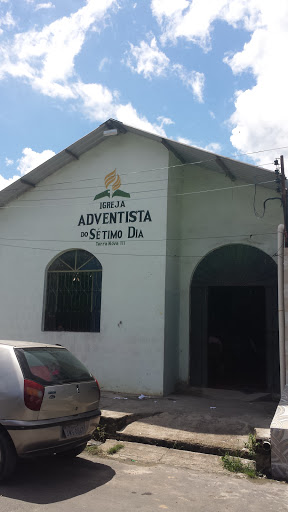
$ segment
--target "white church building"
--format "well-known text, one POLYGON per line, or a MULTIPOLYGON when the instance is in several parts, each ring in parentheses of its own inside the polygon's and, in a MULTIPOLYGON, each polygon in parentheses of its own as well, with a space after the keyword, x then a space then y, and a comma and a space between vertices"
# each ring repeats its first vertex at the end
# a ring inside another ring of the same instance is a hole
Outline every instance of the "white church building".
POLYGON ((0 250, 1 272, 0 303, 0 338, 58 343, 67 347, 97 376, 102 387, 108 390, 159 395, 166 394, 181 386, 251 389, 277 394, 280 388, 277 289, 277 228, 283 221, 283 207, 273 172, 151 134, 110 119, 93 131, 0 192, 0 250))

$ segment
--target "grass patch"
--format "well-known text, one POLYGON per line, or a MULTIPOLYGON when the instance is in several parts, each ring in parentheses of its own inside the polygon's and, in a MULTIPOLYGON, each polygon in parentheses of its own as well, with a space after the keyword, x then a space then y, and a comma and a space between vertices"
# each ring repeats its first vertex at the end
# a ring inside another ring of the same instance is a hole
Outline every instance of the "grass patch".
POLYGON ((100 447, 96 445, 89 445, 91 446, 87 446, 85 450, 87 452, 91 455, 103 455, 103 453, 100 447))
POLYGON ((260 444, 256 439, 256 435, 250 433, 248 438, 248 442, 243 446, 247 449, 249 455, 251 458, 255 458, 255 456, 259 447, 259 443, 260 444))
POLYGON ((111 455, 112 455, 118 452, 123 448, 124 448, 124 445, 119 443, 115 445, 108 449, 107 453, 111 455))
POLYGON ((255 478, 258 476, 256 471, 252 464, 247 464, 243 463, 241 459, 238 457, 233 457, 226 454, 221 458, 225 469, 231 472, 238 473, 243 473, 247 475, 247 476, 251 478, 255 478))
POLYGON ((104 424, 99 424, 95 430, 93 434, 93 439, 97 441, 99 441, 103 443, 106 441, 107 435, 106 431, 105 426, 104 424))

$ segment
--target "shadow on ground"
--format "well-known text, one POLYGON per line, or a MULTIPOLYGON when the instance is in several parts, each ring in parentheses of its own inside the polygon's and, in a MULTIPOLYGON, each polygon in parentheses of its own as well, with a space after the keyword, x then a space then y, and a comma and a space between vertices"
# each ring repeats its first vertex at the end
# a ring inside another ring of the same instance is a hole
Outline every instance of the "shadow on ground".
POLYGON ((114 477, 115 472, 110 466, 90 461, 80 457, 70 460, 63 460, 59 457, 55 456, 53 457, 20 461, 16 473, 9 481, 5 482, 0 485, 0 494, 6 497, 26 502, 38 504, 47 504, 60 502, 86 493, 109 482, 114 477))
POLYGON ((254 433, 254 426, 247 422, 241 421, 237 418, 217 417, 217 411, 212 410, 210 414, 204 415, 203 413, 200 418, 195 418, 193 414, 174 413, 174 414, 165 412, 158 415, 153 416, 153 421, 149 418, 140 419, 142 425, 166 428, 183 431, 183 432, 199 434, 211 434, 224 436, 239 435, 248 435, 254 433))
POLYGON ((143 425, 154 427, 161 427, 195 433, 226 435, 247 435, 254 432, 255 428, 269 429, 277 404, 267 393, 246 393, 238 391, 225 390, 203 389, 184 394, 174 394, 167 397, 146 397, 140 400, 137 396, 104 392, 102 396, 101 405, 103 416, 101 422, 109 431, 109 426, 116 431, 120 431, 131 423, 139 422, 143 425))

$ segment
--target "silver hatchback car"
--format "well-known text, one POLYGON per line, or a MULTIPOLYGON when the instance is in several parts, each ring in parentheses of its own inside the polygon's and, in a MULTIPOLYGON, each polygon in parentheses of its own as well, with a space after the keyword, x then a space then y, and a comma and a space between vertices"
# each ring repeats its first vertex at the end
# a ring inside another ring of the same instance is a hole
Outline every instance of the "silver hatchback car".
POLYGON ((31 457, 56 454, 72 457, 76 456, 83 451, 99 422, 101 413, 99 409, 100 393, 98 382, 89 372, 84 365, 65 348, 57 345, 47 345, 39 343, 18 341, 0 341, 0 480, 9 477, 15 469, 18 457, 31 457))

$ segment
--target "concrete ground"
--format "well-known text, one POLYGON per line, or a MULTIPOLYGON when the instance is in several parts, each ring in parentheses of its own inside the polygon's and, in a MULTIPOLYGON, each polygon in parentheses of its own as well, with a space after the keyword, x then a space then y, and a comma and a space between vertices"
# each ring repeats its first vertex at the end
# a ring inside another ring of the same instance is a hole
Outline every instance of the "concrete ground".
POLYGON ((72 512, 102 510, 106 512, 125 512, 132 510, 139 510, 143 512, 159 511, 196 512, 262 512, 287 511, 288 495, 287 484, 264 479, 251 480, 246 477, 226 472, 218 466, 218 456, 209 455, 174 453, 176 450, 153 446, 142 446, 131 443, 121 451, 127 450, 124 458, 117 458, 92 456, 87 452, 73 460, 66 461, 57 457, 39 460, 24 461, 20 464, 16 475, 10 482, 1 484, 0 497, 0 512, 72 512), (182 457, 184 464, 179 464, 182 457))
POLYGON ((193 389, 187 394, 173 394, 167 397, 149 397, 107 392, 103 391, 101 396, 102 422, 109 428, 111 433, 116 439, 149 443, 213 454, 221 454, 225 452, 234 453, 243 451, 244 457, 249 435, 256 433, 257 438, 263 442, 270 441, 270 425, 278 403, 265 393, 247 393, 236 391, 205 389, 193 389))
MULTIPOLYGON (((227 476, 232 474, 224 468, 222 460, 220 456, 206 454, 168 448, 138 443, 108 439, 105 443, 101 444, 92 441, 90 442, 85 455, 94 455, 131 464, 132 462, 138 465, 151 466, 160 464, 165 465, 184 468, 199 471, 205 471, 209 473, 227 475, 227 476), (119 451, 110 453, 115 447, 121 447, 119 451)), ((241 458, 241 462, 245 465, 255 469, 255 462, 250 460, 241 458)))
MULTIPOLYGON (((110 439, 100 445, 94 443, 80 456, 73 460, 65 460, 58 456, 21 462, 15 475, 9 482, 0 484, 0 512, 77 512, 81 510, 104 510, 108 512, 134 510, 145 512, 161 510, 184 512, 192 511, 199 512, 263 512, 288 510, 288 484, 263 478, 251 479, 241 473, 231 473, 223 468, 221 457, 211 454, 226 451, 238 451, 251 432, 256 431, 262 439, 269 439, 270 433, 269 427, 278 402, 270 402, 268 395, 210 390, 196 390, 189 395, 171 395, 165 398, 147 397, 140 399, 136 396, 102 392, 101 408, 103 412, 102 425, 103 434, 110 430, 110 439), (111 455, 108 450, 118 443, 124 446, 111 455), (146 444, 140 443, 142 436, 146 444), (171 448, 179 446, 181 450, 171 448), (112 432, 117 435, 112 439, 112 432)), ((244 464, 252 463, 243 459, 244 464)), ((245 458, 245 448, 242 454, 245 458)))

